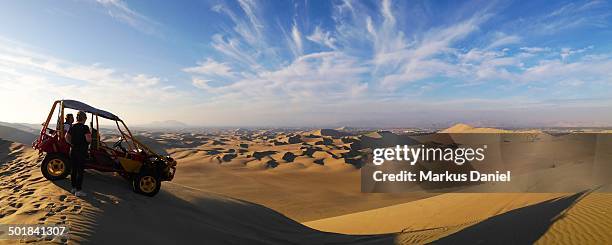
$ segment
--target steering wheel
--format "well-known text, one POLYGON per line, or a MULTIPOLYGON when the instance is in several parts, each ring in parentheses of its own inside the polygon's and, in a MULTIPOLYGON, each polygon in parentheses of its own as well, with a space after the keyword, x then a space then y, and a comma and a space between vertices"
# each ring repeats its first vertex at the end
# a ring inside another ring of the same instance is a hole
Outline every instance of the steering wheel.
POLYGON ((122 136, 115 144, 114 142, 113 148, 119 148, 122 152, 127 153, 127 151, 122 145, 122 141, 123 143, 124 139, 122 136))

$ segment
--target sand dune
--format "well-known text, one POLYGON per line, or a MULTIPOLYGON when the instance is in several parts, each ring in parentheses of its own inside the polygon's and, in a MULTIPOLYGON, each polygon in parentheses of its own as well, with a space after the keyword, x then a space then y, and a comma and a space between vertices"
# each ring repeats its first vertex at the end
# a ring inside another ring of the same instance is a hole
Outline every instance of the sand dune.
POLYGON ((457 226, 469 222, 474 222, 514 209, 560 196, 560 194, 484 194, 450 193, 402 204, 335 217, 308 222, 304 223, 311 227, 323 230, 353 234, 376 233, 381 234, 401 231, 406 229, 413 230, 422 230, 443 227, 457 226), (385 223, 371 222, 376 219, 385 220, 385 223))
POLYGON ((440 133, 504 133, 513 132, 509 130, 498 129, 494 128, 483 128, 473 127, 469 125, 460 123, 446 129, 440 131, 440 133))
MULTIPOLYGON (((523 133, 540 134, 545 133, 541 130, 535 129, 519 129, 511 130, 494 128, 482 127, 474 127, 467 124, 459 123, 438 132, 441 133, 523 133)), ((605 131, 600 131, 603 132, 605 131)))
POLYGON ((348 136, 352 135, 350 133, 334 129, 319 129, 309 132, 313 135, 318 136, 328 136, 336 138, 339 138, 344 136, 348 136))
POLYGON ((33 134, 33 133, 21 130, 16 128, 0 125, 0 139, 4 139, 9 141, 21 143, 26 145, 30 145, 36 139, 37 135, 33 134))
POLYGON ((515 243, 522 244, 536 242, 546 244, 609 244, 612 240, 612 215, 610 211, 612 207, 612 194, 594 193, 560 194, 546 193, 464 194, 447 194, 403 204, 357 213, 303 223, 318 230, 351 234, 400 232, 397 242, 406 244, 435 242, 437 244, 454 244, 473 243, 477 240, 485 244, 515 243))
MULTIPOLYGON (((80 199, 68 194, 69 180, 50 182, 41 177, 37 161, 38 153, 27 146, 0 139, 0 223, 69 224, 72 229, 70 240, 79 243, 149 242, 154 244, 189 243, 195 239, 211 243, 274 244, 390 244, 394 242, 408 244, 432 242, 443 243, 460 243, 476 237, 485 243, 497 243, 507 241, 509 234, 519 234, 523 240, 513 240, 519 243, 527 243, 612 244, 612 195, 601 193, 547 193, 529 194, 507 193, 457 193, 441 194, 421 192, 392 194, 360 193, 360 167, 369 148, 414 143, 414 138, 383 131, 362 135, 351 135, 335 130, 306 131, 252 130, 221 130, 214 132, 138 132, 139 137, 155 148, 170 155, 179 162, 174 182, 164 182, 159 196, 149 198, 134 194, 125 180, 111 174, 88 171, 84 185, 90 196, 80 199), (131 236, 116 236, 128 230, 131 236)), ((480 131, 464 124, 450 131, 480 131)), ((563 173, 573 170, 560 165, 548 171, 563 173)), ((111 142, 118 139, 110 134, 104 137, 111 142)), ((68 241, 56 238, 53 242, 64 243, 68 241)))
POLYGON ((37 134, 41 131, 40 130, 41 125, 39 124, 18 123, 14 123, 0 122, 0 126, 3 126, 17 129, 23 131, 28 132, 33 134, 37 134))
MULTIPOLYGON (((84 198, 76 198, 68 193, 69 184, 67 180, 52 182, 44 180, 37 168, 37 153, 21 145, 4 141, 1 148, 6 152, 2 167, 2 182, 0 200, 8 205, 2 205, 0 223, 63 224, 71 225, 70 241, 102 244, 107 243, 146 242, 154 244, 189 243, 195 241, 206 241, 212 243, 284 244, 324 243, 345 244, 393 244, 394 235, 365 236, 336 234, 316 231, 263 206, 229 197, 171 183, 165 183, 162 191, 155 199, 133 194, 125 181, 118 177, 93 171, 87 172, 85 186, 91 194, 84 198)), ((68 242, 57 238, 52 242, 63 243, 68 242)), ((44 237, 29 241, 45 241, 44 237)))
MULTIPOLYGON (((230 162, 217 163, 212 156, 186 156, 179 159, 178 173, 173 182, 238 198, 264 205, 280 212, 295 220, 306 221, 372 209, 415 200, 434 195, 425 193, 383 194, 365 194, 360 192, 360 172, 349 165, 343 169, 338 166, 325 166, 333 163, 326 162, 324 166, 313 162, 315 158, 302 156, 296 157, 292 163, 286 163, 280 162, 277 167, 269 169, 255 164, 264 164, 260 161, 237 157, 230 162)), ((171 155, 178 158, 178 152, 171 155)))

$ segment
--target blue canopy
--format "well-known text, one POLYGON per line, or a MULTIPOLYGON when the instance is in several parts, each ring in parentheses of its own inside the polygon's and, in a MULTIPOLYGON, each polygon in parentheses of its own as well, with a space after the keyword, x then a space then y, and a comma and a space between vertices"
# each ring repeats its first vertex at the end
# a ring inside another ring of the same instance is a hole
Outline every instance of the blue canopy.
POLYGON ((122 121, 117 116, 109 112, 95 108, 86 104, 85 103, 74 100, 60 100, 63 102, 63 106, 66 108, 70 108, 71 109, 84 111, 88 113, 92 113, 104 118, 111 120, 118 121, 122 121))

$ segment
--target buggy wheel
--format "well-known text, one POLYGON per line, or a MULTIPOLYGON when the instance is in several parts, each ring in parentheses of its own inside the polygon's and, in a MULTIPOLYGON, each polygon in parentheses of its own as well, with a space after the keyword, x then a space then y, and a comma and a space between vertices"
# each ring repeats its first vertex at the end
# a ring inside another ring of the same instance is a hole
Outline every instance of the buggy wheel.
POLYGON ((134 192, 148 196, 152 197, 156 195, 159 191, 161 186, 161 182, 158 176, 150 171, 143 171, 134 177, 132 181, 133 188, 134 192))
POLYGON ((65 157, 59 154, 47 154, 44 159, 41 165, 41 172, 45 178, 52 181, 66 178, 70 173, 70 164, 69 160, 65 157))

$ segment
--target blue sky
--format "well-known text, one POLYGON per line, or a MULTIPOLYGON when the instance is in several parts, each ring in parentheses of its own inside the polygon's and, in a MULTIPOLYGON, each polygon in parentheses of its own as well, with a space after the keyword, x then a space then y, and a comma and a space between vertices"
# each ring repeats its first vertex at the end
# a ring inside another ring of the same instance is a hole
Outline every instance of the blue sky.
POLYGON ((6 1, 0 11, 0 104, 17 106, 4 107, 0 121, 19 122, 38 122, 43 119, 52 101, 61 98, 74 98, 117 113, 133 124, 172 119, 203 126, 316 126, 335 125, 374 126, 423 126, 465 122, 487 125, 578 125, 589 126, 612 125, 612 3, 605 1, 349 1, 127 1, 113 0, 29 1, 6 1))

